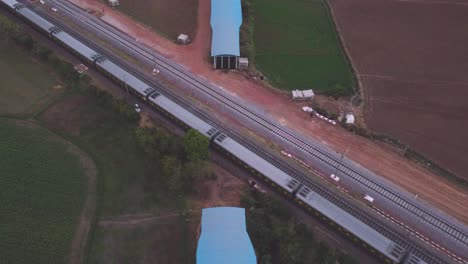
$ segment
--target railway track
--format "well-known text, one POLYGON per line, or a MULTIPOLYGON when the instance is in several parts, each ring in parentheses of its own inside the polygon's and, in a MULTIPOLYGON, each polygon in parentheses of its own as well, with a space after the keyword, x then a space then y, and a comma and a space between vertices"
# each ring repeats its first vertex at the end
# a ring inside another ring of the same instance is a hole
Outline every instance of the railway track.
POLYGON ((73 4, 55 0, 50 0, 63 10, 71 14, 82 22, 111 37, 125 46, 151 61, 156 62, 158 66, 171 73, 195 87, 207 95, 222 103, 243 116, 260 125, 277 136, 288 142, 304 152, 323 162, 362 185, 378 193, 389 201, 395 204, 457 240, 468 246, 468 234, 454 226, 439 218, 434 214, 407 200, 400 195, 350 167, 343 164, 337 159, 333 157, 318 147, 310 143, 305 139, 295 134, 265 117, 259 114, 221 92, 218 89, 206 84, 203 80, 186 72, 172 63, 167 62, 166 58, 154 53, 148 48, 135 45, 134 40, 128 37, 125 33, 119 32, 116 33, 114 28, 109 29, 109 25, 101 25, 98 20, 93 22, 87 14, 83 14, 83 10, 73 4))
MULTIPOLYGON (((157 89, 172 100, 186 108, 196 115, 207 121, 236 140, 242 143, 251 150, 264 158, 287 173, 301 181, 302 183, 351 214, 379 232, 398 243, 406 249, 429 263, 444 263, 442 260, 423 249, 401 238, 401 236, 387 228, 382 222, 373 219, 365 214, 342 198, 334 194, 330 191, 310 181, 307 176, 299 172, 287 164, 280 161, 273 157, 266 151, 256 146, 252 143, 235 134, 231 131, 227 131, 216 121, 207 114, 202 112, 198 109, 192 107, 190 103, 182 99, 158 82, 133 69, 131 65, 109 52, 103 50, 98 46, 83 38, 72 29, 54 18, 42 10, 32 7, 37 12, 46 17, 69 32, 78 39, 124 67, 128 71, 148 83, 152 83, 157 89)), ((336 162, 336 166, 344 167, 335 160, 322 153, 325 156, 323 161, 336 162)))

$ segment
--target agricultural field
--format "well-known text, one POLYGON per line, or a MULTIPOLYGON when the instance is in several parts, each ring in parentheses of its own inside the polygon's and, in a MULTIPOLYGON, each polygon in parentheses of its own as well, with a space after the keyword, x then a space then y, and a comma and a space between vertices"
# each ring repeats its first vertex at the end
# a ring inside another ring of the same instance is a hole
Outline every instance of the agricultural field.
POLYGON ((331 0, 330 4, 335 15, 337 25, 341 32, 363 88, 365 107, 365 119, 369 129, 397 138, 402 142, 459 177, 468 180, 468 165, 466 161, 468 154, 468 145, 462 140, 468 132, 468 123, 466 119, 468 108, 466 101, 468 94, 468 54, 466 50, 468 38, 464 24, 468 23, 468 6, 462 5, 455 1, 438 2, 434 1, 385 1, 359 0, 355 1, 331 0))
POLYGON ((4 43, 0 42, 0 74, 2 78, 2 83, 0 87, 0 116, 27 116, 39 111, 45 107, 55 98, 63 94, 65 89, 47 69, 43 67, 38 67, 35 61, 23 51, 19 49, 10 43, 4 43))
POLYGON ((135 132, 136 124, 123 118, 111 107, 104 105, 95 96, 79 93, 71 93, 54 104, 40 115, 39 119, 43 125, 73 142, 89 153, 95 162, 99 171, 98 180, 100 186, 99 201, 99 215, 89 246, 89 251, 85 257, 85 263, 183 263, 176 260, 189 258, 189 252, 184 251, 183 245, 190 242, 185 235, 187 226, 185 222, 170 218, 171 224, 157 222, 148 224, 144 221, 140 224, 130 221, 145 216, 157 217, 180 212, 186 210, 186 200, 184 196, 168 191, 166 186, 162 182, 161 170, 157 161, 150 157, 141 149, 136 141, 135 132), (159 247, 171 251, 174 262, 167 262, 168 257, 167 252, 157 251, 159 247), (121 222, 120 226, 114 228, 112 224, 106 225, 107 221, 121 222))
POLYGON ((338 38, 335 32, 334 25, 324 0, 309 1, 293 0, 289 1, 273 0, 253 0, 255 61, 257 68, 265 74, 271 83, 281 89, 288 90, 309 88, 325 93, 337 95, 346 95, 351 94, 355 85, 351 68, 346 61, 344 54, 340 46, 338 38))
POLYGON ((189 263, 193 262, 194 253, 189 250, 195 246, 192 239, 188 240, 185 227, 187 226, 183 219, 177 216, 157 219, 141 224, 132 224, 128 221, 115 226, 108 224, 101 225, 95 239, 95 245, 90 255, 88 263, 92 264, 111 263, 117 264, 132 263, 163 263, 172 264, 189 263), (187 243, 192 242, 191 248, 187 243))
POLYGON ((87 180, 78 157, 68 151, 68 147, 53 134, 35 124, 27 122, 0 119, 0 166, 2 171, 0 179, 1 198, 0 209, 0 254, 2 263, 64 263, 66 258, 84 200, 87 180))
POLYGON ((135 138, 135 124, 127 121, 121 117, 111 108, 102 106, 95 96, 71 93, 42 113, 39 119, 47 128, 66 137, 91 155, 99 170, 99 179, 101 187, 100 208, 102 216, 106 217, 126 214, 156 212, 179 205, 178 199, 165 193, 164 186, 154 183, 150 186, 148 181, 157 177, 160 170, 155 162, 140 149, 135 138))
POLYGON ((120 1, 119 10, 154 29, 154 30, 172 40, 176 40, 179 34, 184 33, 193 38, 196 31, 198 7, 198 0, 127 0, 125 1, 120 1))

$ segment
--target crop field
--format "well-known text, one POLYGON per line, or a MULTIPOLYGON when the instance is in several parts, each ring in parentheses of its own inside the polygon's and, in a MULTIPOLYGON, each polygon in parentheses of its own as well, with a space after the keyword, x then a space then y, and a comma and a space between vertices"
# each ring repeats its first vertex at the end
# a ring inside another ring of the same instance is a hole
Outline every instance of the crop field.
POLYGON ((306 1, 296 0, 287 1, 277 0, 253 0, 254 10, 254 38, 256 67, 265 74, 271 83, 281 89, 288 90, 309 88, 331 94, 344 95, 349 94, 353 91, 354 81, 351 69, 346 60, 338 40, 331 17, 323 0, 306 1))
POLYGON ((0 43, 0 75, 2 79, 0 87, 0 116, 26 116, 36 112, 43 108, 55 98, 63 93, 64 89, 56 80, 52 74, 42 67, 38 67, 36 63, 27 55, 22 51, 9 44, 4 43, 0 43))
POLYGON ((139 21, 149 26, 170 39, 175 41, 179 34, 183 33, 193 37, 195 33, 197 24, 198 0, 128 0, 124 1, 120 1, 120 5, 118 9, 139 21))
POLYGON ((54 135, 36 125, 24 122, 0 119, 0 165, 1 169, 0 186, 1 199, 0 208, 0 249, 1 263, 64 263, 76 226, 84 198, 86 183, 86 178, 77 157, 67 152, 67 147, 56 139, 54 135))
POLYGON ((151 159, 139 148, 134 135, 135 125, 124 120, 112 110, 101 106, 93 96, 86 96, 78 94, 70 94, 43 112, 39 118, 45 126, 69 139, 92 156, 98 167, 101 187, 101 216, 108 216, 146 212, 149 210, 158 211, 163 208, 177 206, 177 199, 167 194, 161 185, 154 193, 146 188, 147 179, 157 177, 159 169, 151 159), (161 194, 154 198, 153 193, 161 194))
POLYGON ((462 178, 468 179, 468 164, 466 160, 468 153, 468 145, 463 140, 468 132, 468 124, 467 120, 468 106, 466 99, 468 95, 468 54, 466 50, 468 39, 464 25, 468 23, 468 6, 452 1, 439 2, 435 1, 383 1, 361 0, 354 1, 332 0, 330 4, 336 16, 336 22, 341 32, 363 87, 365 106, 365 119, 368 127, 375 131, 397 138, 411 148, 462 178))

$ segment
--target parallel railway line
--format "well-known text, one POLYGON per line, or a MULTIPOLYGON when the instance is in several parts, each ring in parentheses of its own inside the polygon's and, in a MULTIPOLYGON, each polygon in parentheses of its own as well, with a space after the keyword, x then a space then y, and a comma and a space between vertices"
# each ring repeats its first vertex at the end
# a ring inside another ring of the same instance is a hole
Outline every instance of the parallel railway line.
MULTIPOLYGON (((265 151, 259 148, 230 131, 223 130, 220 124, 185 101, 180 98, 171 91, 148 77, 136 71, 126 62, 108 52, 104 52, 101 48, 75 33, 75 37, 99 51, 104 55, 112 59, 125 67, 130 72, 145 81, 153 84, 172 99, 192 112, 203 119, 208 121, 237 140, 245 144, 248 148, 257 153, 289 174, 295 177, 308 187, 339 206, 354 216, 384 235, 398 242, 405 248, 409 250, 429 263, 443 263, 440 259, 428 253, 423 249, 413 245, 400 238, 400 236, 387 228, 381 223, 374 220, 362 213, 343 199, 335 195, 328 190, 312 182, 305 176, 286 164, 277 160, 265 151)), ((355 173, 357 178, 361 176, 363 182, 367 179, 353 170, 342 165, 333 158, 310 146, 314 150, 316 151, 315 155, 300 145, 300 143, 311 144, 302 141, 291 133, 274 124, 239 104, 219 93, 229 103, 231 108, 238 110, 239 106, 246 116, 252 113, 254 117, 248 117, 257 122, 253 119, 259 119, 258 123, 267 128, 274 126, 270 130, 276 133, 298 147, 327 163, 332 164, 337 167, 343 167, 341 170, 351 173, 355 173)), ((71 33, 75 31, 44 12, 36 9, 36 11, 47 17, 69 31, 71 33)), ((165 64, 170 69, 164 68, 174 73, 181 74, 184 79, 190 78, 183 73, 179 72, 172 68, 169 64, 165 64)), ((201 84, 195 78, 186 80, 196 86, 194 82, 201 84)), ((369 181, 367 184, 375 184, 375 188, 383 188, 374 183, 369 181)), ((152 59, 154 56, 149 55, 152 59)))

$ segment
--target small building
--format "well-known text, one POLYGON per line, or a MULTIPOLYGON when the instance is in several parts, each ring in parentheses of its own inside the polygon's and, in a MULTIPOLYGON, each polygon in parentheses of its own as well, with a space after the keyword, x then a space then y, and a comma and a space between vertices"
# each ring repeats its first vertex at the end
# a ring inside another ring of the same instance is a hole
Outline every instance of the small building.
POLYGON ((295 101, 301 101, 312 100, 314 96, 314 94, 312 90, 302 90, 304 91, 298 90, 293 90, 292 93, 292 99, 295 101))
POLYGON ((108 5, 112 7, 115 7, 120 5, 119 0, 108 0, 108 5))
POLYGON ((240 27, 242 23, 242 17, 241 0, 211 0, 211 18, 210 22, 212 30, 212 35, 211 56, 214 68, 217 69, 238 69, 238 57, 240 56, 239 33, 240 27))
POLYGON ((238 57, 238 69, 241 70, 247 70, 248 68, 248 58, 242 57, 238 57))
POLYGON ((349 113, 350 114, 346 114, 345 119, 346 117, 345 122, 347 124, 354 124, 355 120, 355 119, 354 115, 349 113))
POLYGON ((217 264, 221 263, 226 264, 257 264, 254 248, 247 233, 244 208, 228 207, 215 207, 202 209, 201 234, 198 243, 196 255, 196 264, 217 264))
POLYGON ((188 35, 184 34, 180 34, 177 39, 177 43, 180 44, 185 45, 185 44, 189 43, 190 40, 188 35))

